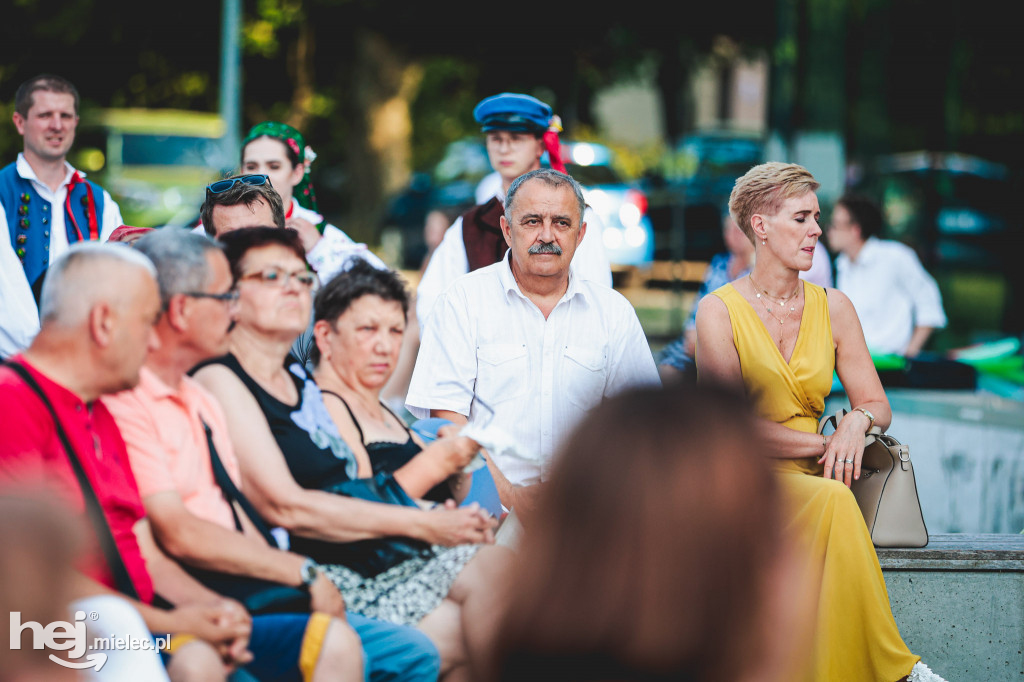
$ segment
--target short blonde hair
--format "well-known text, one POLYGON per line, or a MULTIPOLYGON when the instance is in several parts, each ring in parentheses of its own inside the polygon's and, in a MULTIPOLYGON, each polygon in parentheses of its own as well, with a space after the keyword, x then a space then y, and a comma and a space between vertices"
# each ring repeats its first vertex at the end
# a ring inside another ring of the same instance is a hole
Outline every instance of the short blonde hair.
POLYGON ((737 180, 731 193, 729 201, 729 213, 751 242, 757 243, 750 223, 752 215, 763 214, 773 215, 779 211, 784 201, 790 198, 800 196, 809 191, 816 191, 820 186, 809 171, 800 165, 777 162, 768 162, 754 167, 737 180))

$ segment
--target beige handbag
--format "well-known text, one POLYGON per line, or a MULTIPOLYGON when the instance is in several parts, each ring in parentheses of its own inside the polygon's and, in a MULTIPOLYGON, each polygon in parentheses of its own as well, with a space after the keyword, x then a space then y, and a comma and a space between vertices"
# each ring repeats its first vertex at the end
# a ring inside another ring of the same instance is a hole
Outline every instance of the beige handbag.
MULTIPOLYGON (((890 435, 882 433, 880 427, 872 427, 865 436, 865 447, 861 467, 861 478, 852 482, 851 488, 863 515, 874 545, 878 547, 925 547, 928 543, 928 535, 920 504, 908 445, 902 444, 890 435)), ((836 414, 821 419, 818 432, 822 433, 829 422, 836 428, 847 411, 841 408, 836 414)))

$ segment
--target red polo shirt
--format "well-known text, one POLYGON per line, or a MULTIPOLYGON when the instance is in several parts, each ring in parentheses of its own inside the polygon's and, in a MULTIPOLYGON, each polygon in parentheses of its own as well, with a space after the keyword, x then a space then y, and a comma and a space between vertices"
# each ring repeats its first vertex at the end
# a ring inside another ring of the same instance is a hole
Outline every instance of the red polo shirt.
MULTIPOLYGON (((153 597, 153 586, 132 528, 145 514, 122 438, 113 419, 102 402, 84 403, 76 395, 52 381, 19 356, 13 359, 26 367, 50 400, 99 500, 124 563, 141 600, 149 604, 153 597)), ((76 513, 85 514, 84 500, 77 479, 56 431, 52 418, 34 391, 10 369, 0 366, 0 486, 11 488, 42 485, 76 513)), ((86 574, 112 589, 116 587, 95 535, 91 534, 91 543, 79 568, 86 574)))

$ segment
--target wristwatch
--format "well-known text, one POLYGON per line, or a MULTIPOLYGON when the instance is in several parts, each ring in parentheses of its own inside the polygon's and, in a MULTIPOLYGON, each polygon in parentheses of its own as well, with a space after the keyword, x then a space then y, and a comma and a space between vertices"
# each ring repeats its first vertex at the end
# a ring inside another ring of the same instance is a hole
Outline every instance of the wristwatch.
POLYGON ((303 587, 307 589, 315 582, 320 573, 320 567, 310 558, 306 558, 300 569, 300 574, 303 587))
POLYGON ((858 411, 863 413, 869 420, 869 425, 868 432, 873 426, 875 421, 875 417, 871 412, 866 409, 862 407, 858 407, 853 410, 858 411))

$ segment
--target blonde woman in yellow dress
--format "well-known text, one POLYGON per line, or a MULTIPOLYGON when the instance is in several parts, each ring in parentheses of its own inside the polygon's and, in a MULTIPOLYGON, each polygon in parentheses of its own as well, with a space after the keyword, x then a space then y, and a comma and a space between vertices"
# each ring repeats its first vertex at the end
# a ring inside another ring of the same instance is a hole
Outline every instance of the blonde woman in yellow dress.
POLYGON ((811 267, 814 250, 822 231, 819 225, 818 183, 802 166, 774 162, 755 166, 737 181, 730 198, 730 214, 755 245, 755 265, 750 274, 721 287, 701 301, 696 321, 698 381, 742 386, 761 418, 761 446, 773 462, 790 508, 790 531, 805 551, 812 580, 806 587, 817 592, 818 608, 815 640, 808 645, 808 679, 818 681, 846 680, 890 682, 943 680, 923 665, 902 640, 892 615, 883 576, 865 523, 849 487, 859 476, 866 432, 873 424, 886 429, 891 422, 891 411, 865 343, 861 326, 853 307, 844 294, 799 280, 799 273, 811 267), (853 407, 832 436, 817 435, 817 425, 836 370, 853 407))

